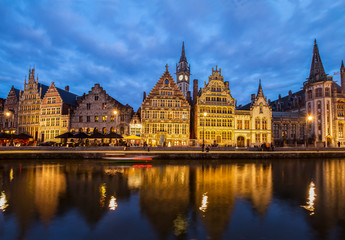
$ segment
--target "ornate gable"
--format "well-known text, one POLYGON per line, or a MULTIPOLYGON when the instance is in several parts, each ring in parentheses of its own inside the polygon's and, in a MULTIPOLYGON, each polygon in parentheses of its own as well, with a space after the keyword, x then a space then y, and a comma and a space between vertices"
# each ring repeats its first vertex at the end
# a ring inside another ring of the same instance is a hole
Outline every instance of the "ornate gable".
POLYGON ((163 74, 150 92, 148 96, 144 99, 143 104, 144 105, 150 105, 151 100, 155 98, 156 99, 161 99, 172 98, 181 100, 181 106, 188 105, 189 107, 189 104, 182 92, 173 79, 171 75, 168 70, 168 66, 166 64, 166 70, 163 74))

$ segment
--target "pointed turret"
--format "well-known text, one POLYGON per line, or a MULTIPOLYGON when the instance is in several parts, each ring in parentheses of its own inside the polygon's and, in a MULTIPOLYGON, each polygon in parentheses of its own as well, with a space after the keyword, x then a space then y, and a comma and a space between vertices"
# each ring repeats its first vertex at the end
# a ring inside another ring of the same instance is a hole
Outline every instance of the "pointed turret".
POLYGON ((319 52, 318 46, 315 38, 314 42, 313 55, 311 64, 310 73, 308 80, 310 82, 324 81, 327 80, 327 76, 324 70, 324 69, 319 52))
POLYGON ((185 96, 186 98, 187 96, 187 92, 189 91, 189 87, 190 67, 188 64, 185 52, 184 42, 183 41, 182 47, 182 51, 179 63, 177 64, 176 65, 176 77, 177 77, 176 81, 180 89, 185 96))
POLYGON ((341 83, 342 93, 345 94, 345 69, 343 59, 342 61, 340 71, 341 83))
POLYGON ((264 96, 261 84, 261 79, 259 79, 259 84, 258 88, 257 97, 264 97, 264 96))
POLYGON ((184 42, 183 41, 182 50, 181 57, 180 58, 180 62, 187 62, 187 60, 185 54, 184 42))

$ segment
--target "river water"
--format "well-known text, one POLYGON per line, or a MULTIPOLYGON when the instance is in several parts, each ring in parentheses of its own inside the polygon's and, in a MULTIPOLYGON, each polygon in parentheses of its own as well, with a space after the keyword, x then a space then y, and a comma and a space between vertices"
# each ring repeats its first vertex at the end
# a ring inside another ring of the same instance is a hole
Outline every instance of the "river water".
POLYGON ((323 160, 319 159, 307 160, 295 160, 239 161, 234 162, 214 161, 177 161, 166 164, 154 163, 147 165, 128 164, 124 165, 103 161, 28 161, 0 161, 0 239, 151 239, 288 239, 345 239, 345 160, 323 160))

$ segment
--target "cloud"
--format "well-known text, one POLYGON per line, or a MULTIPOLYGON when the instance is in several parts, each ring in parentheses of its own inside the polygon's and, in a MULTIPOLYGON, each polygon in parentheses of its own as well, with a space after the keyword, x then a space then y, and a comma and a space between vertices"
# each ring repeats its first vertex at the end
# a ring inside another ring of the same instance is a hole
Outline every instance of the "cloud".
POLYGON ((129 103, 135 110, 141 105, 143 91, 149 92, 165 70, 165 64, 169 65, 170 72, 174 76, 175 66, 180 57, 182 41, 185 41, 187 59, 191 65, 192 77, 199 79, 199 87, 207 80, 213 66, 220 67, 225 80, 230 82, 230 89, 233 97, 241 104, 249 103, 251 93, 256 93, 259 79, 261 79, 265 95, 273 100, 280 94, 285 95, 289 90, 298 91, 309 74, 310 63, 314 38, 318 38, 319 48, 326 72, 331 73, 340 66, 341 60, 345 54, 344 2, 340 0, 329 2, 318 0, 269 0, 195 1, 170 0, 134 1, 109 0, 97 1, 33 1, 0 1, 0 73, 0 96, 6 97, 12 84, 23 90, 24 79, 30 65, 35 65, 41 83, 48 85, 53 81, 59 87, 70 85, 71 91, 81 95, 89 91, 95 83, 100 83, 109 94, 124 104, 129 103))

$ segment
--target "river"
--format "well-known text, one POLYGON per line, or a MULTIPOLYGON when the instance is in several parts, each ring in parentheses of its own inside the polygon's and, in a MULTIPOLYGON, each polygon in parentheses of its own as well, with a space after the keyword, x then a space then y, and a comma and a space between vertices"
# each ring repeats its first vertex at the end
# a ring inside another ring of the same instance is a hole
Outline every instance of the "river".
POLYGON ((301 160, 225 161, 177 161, 165 163, 154 162, 146 165, 127 164, 122 165, 102 160, 81 161, 53 160, 40 161, 26 160, 0 161, 0 239, 74 239, 184 239, 188 240, 207 239, 345 239, 345 160, 334 159, 328 160, 317 159, 301 160))

